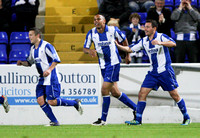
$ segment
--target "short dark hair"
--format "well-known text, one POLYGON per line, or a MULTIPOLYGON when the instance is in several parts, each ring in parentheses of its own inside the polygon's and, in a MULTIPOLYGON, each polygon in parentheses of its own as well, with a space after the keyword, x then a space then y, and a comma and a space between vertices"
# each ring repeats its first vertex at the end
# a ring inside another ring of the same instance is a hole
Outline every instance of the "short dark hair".
POLYGON ((141 18, 139 14, 137 13, 132 13, 129 18, 130 23, 132 19, 132 18, 136 18, 139 19, 139 22, 141 18))
POLYGON ((30 27, 29 31, 34 31, 35 35, 38 35, 38 33, 40 38, 41 38, 42 32, 40 31, 41 30, 35 27, 31 28, 30 27))
POLYGON ((158 27, 158 25, 156 21, 154 20, 148 19, 150 20, 146 20, 146 23, 151 23, 152 24, 152 28, 156 27, 157 29, 158 27))

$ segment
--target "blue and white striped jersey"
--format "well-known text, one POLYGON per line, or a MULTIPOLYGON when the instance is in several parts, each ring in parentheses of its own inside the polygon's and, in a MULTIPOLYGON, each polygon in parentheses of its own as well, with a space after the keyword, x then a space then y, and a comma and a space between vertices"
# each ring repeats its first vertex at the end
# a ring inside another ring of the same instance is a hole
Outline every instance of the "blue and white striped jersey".
POLYGON ((40 74, 40 78, 39 83, 41 85, 49 85, 59 83, 58 75, 58 71, 56 67, 54 68, 49 76, 45 77, 43 77, 43 72, 45 71, 51 66, 52 62, 61 62, 59 57, 54 47, 49 43, 43 40, 41 40, 39 45, 37 49, 36 50, 34 44, 31 48, 29 57, 27 59, 30 65, 35 64, 38 72, 40 74))
POLYGON ((108 66, 110 66, 118 64, 121 62, 121 58, 119 54, 118 50, 114 41, 117 39, 119 42, 123 42, 126 38, 126 37, 117 27, 111 26, 107 26, 106 24, 105 29, 106 30, 102 33, 98 33, 98 30, 97 32, 96 27, 93 28, 87 33, 84 45, 84 48, 90 48, 92 43, 93 42, 98 55, 100 68, 103 69, 108 66))
MULTIPOLYGON (((130 47, 133 52, 136 51, 138 51, 144 48, 147 53, 151 64, 150 69, 151 72, 157 74, 162 72, 166 70, 171 64, 171 60, 169 52, 168 47, 161 45, 152 45, 150 40, 149 40, 148 36, 145 37, 139 40, 139 42, 133 46, 131 44, 130 47)), ((161 42, 173 41, 175 44, 175 41, 171 38, 164 34, 156 32, 153 39, 154 40, 163 41, 161 42)))

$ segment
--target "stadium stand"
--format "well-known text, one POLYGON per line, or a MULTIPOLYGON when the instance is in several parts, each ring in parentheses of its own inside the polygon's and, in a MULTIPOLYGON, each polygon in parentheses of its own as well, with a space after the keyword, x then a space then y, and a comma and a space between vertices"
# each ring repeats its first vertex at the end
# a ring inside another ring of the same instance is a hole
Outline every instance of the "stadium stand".
POLYGON ((28 57, 30 49, 31 44, 30 43, 28 32, 12 32, 10 38, 10 46, 9 59, 9 63, 12 64, 16 64, 17 60, 22 60, 22 61, 26 60, 27 56, 28 57))
POLYGON ((82 51, 83 46, 86 34, 93 26, 94 28, 93 21, 93 16, 98 13, 97 1, 85 0, 81 0, 81 8, 80 5, 80 1, 68 0, 69 1, 62 0, 58 1, 56 0, 52 0, 50 1, 46 1, 46 7, 44 35, 44 39, 54 45, 61 59, 62 63, 97 63, 97 58, 91 58, 84 54, 82 51))
POLYGON ((0 32, 0 64, 6 64, 7 62, 7 51, 8 41, 8 37, 6 32, 0 32))

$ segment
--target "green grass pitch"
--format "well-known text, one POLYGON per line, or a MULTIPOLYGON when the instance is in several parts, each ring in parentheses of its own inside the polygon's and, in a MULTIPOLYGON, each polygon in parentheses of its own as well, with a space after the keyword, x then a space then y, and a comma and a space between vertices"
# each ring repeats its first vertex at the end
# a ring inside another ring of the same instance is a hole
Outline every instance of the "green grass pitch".
POLYGON ((38 138, 63 138, 103 138, 133 138, 137 137, 139 138, 141 137, 148 138, 190 138, 194 137, 199 138, 200 136, 200 123, 193 123, 187 126, 182 126, 179 124, 144 124, 140 126, 128 126, 124 124, 109 124, 105 126, 101 126, 83 125, 63 125, 56 127, 48 127, 39 125, 31 126, 3 126, 5 125, 0 126, 0 137, 3 138, 38 138))

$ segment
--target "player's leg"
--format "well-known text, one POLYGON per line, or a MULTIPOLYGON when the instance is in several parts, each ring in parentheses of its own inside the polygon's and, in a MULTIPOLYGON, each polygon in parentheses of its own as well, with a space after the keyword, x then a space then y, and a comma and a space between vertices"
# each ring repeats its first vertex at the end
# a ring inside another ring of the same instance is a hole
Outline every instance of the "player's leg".
POLYGON ((187 109, 185 104, 184 99, 179 96, 178 91, 179 90, 175 89, 171 91, 169 91, 171 97, 174 99, 178 106, 180 110, 183 115, 183 121, 182 125, 187 125, 191 123, 191 120, 189 114, 187 113, 187 109))
POLYGON ((117 98, 126 105, 135 111, 136 111, 136 109, 137 105, 130 99, 128 97, 125 93, 121 92, 120 91, 118 87, 117 82, 114 82, 114 84, 111 90, 112 95, 116 98, 117 98))
POLYGON ((45 98, 46 100, 45 96, 45 92, 46 86, 41 85, 37 85, 36 88, 36 93, 37 101, 40 106, 46 115, 50 120, 50 122, 51 120, 50 125, 55 126, 59 126, 59 123, 52 111, 52 110, 48 103, 46 103, 45 98))
POLYGON ((109 94, 112 87, 113 87, 113 83, 109 82, 103 82, 103 84, 101 90, 102 95, 103 99, 102 108, 102 113, 101 118, 100 118, 91 125, 95 125, 98 126, 102 125, 106 125, 106 121, 107 117, 110 104, 110 94, 109 94))
POLYGON ((54 85, 50 85, 46 86, 46 94, 48 102, 48 104, 50 104, 52 106, 74 106, 77 111, 82 115, 83 111, 82 107, 81 106, 81 101, 78 99, 72 100, 68 100, 60 97, 60 93, 61 89, 60 88, 60 84, 52 84, 54 85))
POLYGON ((10 105, 8 104, 8 100, 6 95, 2 95, 0 98, 0 104, 2 104, 6 113, 8 113, 10 109, 10 105))

